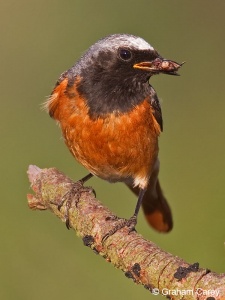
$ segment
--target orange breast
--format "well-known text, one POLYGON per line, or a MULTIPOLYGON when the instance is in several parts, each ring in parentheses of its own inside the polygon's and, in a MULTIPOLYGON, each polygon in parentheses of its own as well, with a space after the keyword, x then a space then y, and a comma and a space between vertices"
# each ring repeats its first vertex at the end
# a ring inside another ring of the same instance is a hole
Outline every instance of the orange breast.
POLYGON ((84 100, 78 97, 75 85, 65 92, 67 85, 67 80, 64 80, 55 90, 48 103, 48 108, 50 113, 55 119, 59 121, 67 146, 76 159, 92 173, 104 179, 112 182, 119 181, 125 181, 130 178, 134 179, 134 184, 143 188, 147 186, 148 181, 154 163, 158 154, 158 136, 160 132, 160 128, 153 115, 151 107, 147 99, 128 113, 119 115, 117 114, 109 114, 102 118, 92 119, 88 114, 88 108, 84 100))

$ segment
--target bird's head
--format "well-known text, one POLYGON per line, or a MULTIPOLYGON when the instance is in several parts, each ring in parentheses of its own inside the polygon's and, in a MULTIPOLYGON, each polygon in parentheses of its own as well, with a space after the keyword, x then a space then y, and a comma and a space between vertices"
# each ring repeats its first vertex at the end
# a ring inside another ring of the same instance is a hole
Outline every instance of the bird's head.
POLYGON ((163 59, 155 49, 142 38, 126 34, 115 34, 104 38, 92 45, 71 70, 73 74, 80 76, 81 80, 79 88, 89 102, 89 106, 93 107, 94 110, 100 110, 105 112, 118 110, 124 111, 140 102, 148 95, 150 86, 148 82, 151 75, 162 73, 172 75, 178 75, 177 71, 182 65, 170 60, 163 59))

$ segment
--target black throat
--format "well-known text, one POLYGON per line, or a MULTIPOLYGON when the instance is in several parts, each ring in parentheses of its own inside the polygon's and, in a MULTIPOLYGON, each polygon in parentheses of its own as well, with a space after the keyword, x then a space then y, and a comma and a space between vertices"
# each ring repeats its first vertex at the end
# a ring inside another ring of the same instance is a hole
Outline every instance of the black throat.
POLYGON ((145 100, 149 101, 152 107, 152 112, 162 131, 163 131, 163 122, 161 108, 156 92, 153 88, 148 82, 142 83, 138 81, 132 80, 126 84, 122 83, 115 85, 111 77, 110 81, 103 84, 102 80, 94 83, 91 81, 85 81, 82 78, 77 88, 80 95, 82 95, 86 101, 89 109, 89 115, 92 119, 103 118, 111 113, 116 114, 121 114, 131 111, 136 106, 141 103, 145 100))
MULTIPOLYGON (((79 94, 83 96, 86 101, 89 108, 89 113, 90 117, 95 118, 102 117, 110 113, 118 114, 128 112, 132 110, 135 106, 142 102, 147 98, 151 98, 151 96, 154 90, 149 84, 148 82, 142 82, 138 81, 136 77, 120 80, 118 74, 115 74, 109 77, 106 74, 100 78, 94 74, 90 74, 81 74, 81 79, 79 84, 77 87, 79 94)), ((99 74, 97 71, 95 74, 99 74)))

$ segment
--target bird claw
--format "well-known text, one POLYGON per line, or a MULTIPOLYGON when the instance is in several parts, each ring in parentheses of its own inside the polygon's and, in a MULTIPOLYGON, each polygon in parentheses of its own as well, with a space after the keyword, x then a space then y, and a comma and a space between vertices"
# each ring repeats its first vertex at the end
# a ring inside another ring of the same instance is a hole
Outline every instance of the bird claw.
POLYGON ((102 243, 103 243, 111 236, 119 230, 125 227, 128 227, 128 234, 132 232, 132 231, 136 231, 135 227, 137 223, 137 217, 138 216, 134 215, 129 219, 119 218, 115 216, 105 218, 107 219, 105 220, 118 220, 118 222, 115 227, 111 229, 108 233, 104 235, 102 239, 102 243))
POLYGON ((105 218, 106 221, 112 220, 110 221, 116 221, 122 219, 114 215, 111 215, 105 218))
POLYGON ((93 188, 91 187, 85 187, 83 186, 83 182, 80 180, 74 183, 73 182, 71 189, 63 195, 63 196, 60 203, 57 206, 59 212, 66 201, 64 217, 65 218, 65 222, 67 229, 70 229, 71 227, 69 219, 69 211, 72 206, 78 207, 77 206, 81 196, 83 192, 93 193, 96 198, 96 194, 93 188))

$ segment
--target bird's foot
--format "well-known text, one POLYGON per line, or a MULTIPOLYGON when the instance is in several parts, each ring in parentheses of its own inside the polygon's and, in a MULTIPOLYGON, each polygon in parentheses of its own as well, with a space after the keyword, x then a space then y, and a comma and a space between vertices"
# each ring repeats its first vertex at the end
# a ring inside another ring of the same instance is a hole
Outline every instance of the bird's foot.
POLYGON ((129 231, 128 234, 133 231, 137 231, 135 229, 135 227, 137 223, 137 217, 138 216, 134 215, 129 219, 119 218, 115 216, 109 217, 105 219, 108 220, 114 220, 119 222, 108 232, 108 233, 103 236, 102 241, 103 243, 111 236, 119 230, 125 227, 128 227, 129 231))
POLYGON ((64 214, 65 222, 67 229, 70 229, 71 228, 69 218, 69 212, 70 208, 74 206, 77 207, 77 205, 79 201, 82 194, 83 193, 87 192, 89 193, 93 193, 96 198, 96 194, 93 188, 91 187, 84 187, 83 184, 84 183, 82 180, 76 181, 78 182, 73 183, 71 189, 63 195, 59 204, 57 204, 57 207, 59 211, 60 211, 63 205, 65 204, 65 212, 64 214))

